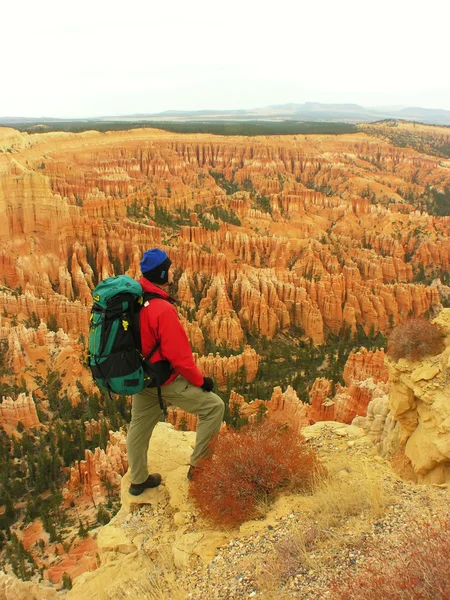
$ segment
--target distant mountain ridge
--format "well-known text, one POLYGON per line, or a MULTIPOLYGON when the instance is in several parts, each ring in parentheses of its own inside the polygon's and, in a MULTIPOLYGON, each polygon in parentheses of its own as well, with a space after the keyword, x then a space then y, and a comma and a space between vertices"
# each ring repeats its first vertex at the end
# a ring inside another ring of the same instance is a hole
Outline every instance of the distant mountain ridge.
POLYGON ((210 109, 185 111, 181 110, 168 110, 157 113, 138 113, 125 115, 80 119, 61 119, 45 117, 37 118, 15 117, 0 117, 0 125, 13 125, 23 123, 34 123, 68 121, 167 121, 231 121, 266 120, 275 121, 280 120, 346 122, 351 123, 370 122, 388 119, 416 120, 426 124, 443 125, 450 125, 450 110, 418 107, 364 107, 354 103, 337 103, 327 104, 316 102, 306 102, 301 104, 295 103, 278 104, 260 108, 248 109, 214 110, 210 109))
POLYGON ((417 120, 428 124, 445 125, 450 125, 450 111, 442 109, 433 109, 418 107, 390 108, 376 107, 367 108, 354 103, 332 104, 325 104, 317 102, 307 102, 302 104, 292 103, 272 105, 265 107, 246 110, 202 110, 190 111, 168 110, 164 112, 138 116, 144 119, 162 120, 167 119, 190 120, 201 118, 205 120, 230 120, 234 119, 245 120, 287 120, 285 119, 312 121, 335 121, 356 123, 357 122, 367 122, 388 119, 398 119, 417 120))

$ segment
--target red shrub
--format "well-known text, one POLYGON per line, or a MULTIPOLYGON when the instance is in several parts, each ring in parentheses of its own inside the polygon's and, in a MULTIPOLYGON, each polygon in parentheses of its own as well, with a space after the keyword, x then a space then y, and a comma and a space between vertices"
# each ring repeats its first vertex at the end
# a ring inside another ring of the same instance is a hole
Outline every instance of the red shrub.
POLYGON ((226 430, 217 437, 213 446, 213 452, 199 463, 199 469, 190 487, 190 492, 199 507, 201 514, 217 525, 235 526, 257 515, 256 505, 260 499, 272 499, 282 488, 310 489, 314 475, 322 471, 315 453, 308 447, 304 439, 285 426, 281 426, 266 420, 261 424, 248 426, 238 430, 226 430))
POLYGON ((333 600, 448 600, 450 596, 450 520, 448 515, 445 519, 418 525, 414 524, 405 532, 399 546, 389 543, 374 549, 368 556, 367 564, 356 576, 348 575, 335 580, 330 587, 332 593, 328 599, 333 600))
POLYGON ((402 358, 417 360, 427 355, 435 355, 442 352, 445 348, 444 341, 445 335, 442 329, 439 325, 430 323, 426 318, 422 317, 409 320, 392 331, 388 341, 388 355, 395 360, 402 358))

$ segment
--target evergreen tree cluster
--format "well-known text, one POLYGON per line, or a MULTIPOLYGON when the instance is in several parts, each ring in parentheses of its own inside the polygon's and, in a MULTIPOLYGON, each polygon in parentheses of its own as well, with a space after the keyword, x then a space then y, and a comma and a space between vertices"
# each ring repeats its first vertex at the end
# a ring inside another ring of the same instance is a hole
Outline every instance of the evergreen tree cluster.
MULTIPOLYGON (((42 411, 37 404, 43 427, 25 430, 20 423, 17 428, 21 435, 9 437, 0 427, 0 506, 4 506, 4 512, 0 516, 0 544, 11 538, 11 526, 20 519, 30 523, 36 516, 41 518, 45 529, 50 535, 50 541, 62 541, 61 530, 65 521, 64 511, 61 507, 62 498, 59 493, 65 478, 63 468, 73 466, 74 462, 84 460, 86 448, 93 451, 98 447, 106 449, 110 428, 117 430, 129 420, 129 407, 124 396, 115 401, 106 394, 87 396, 80 383, 81 401, 77 406, 72 406, 63 390, 60 372, 55 371, 48 374, 46 378, 41 380, 41 392, 49 403, 49 413, 42 411), (100 431, 87 440, 84 422, 94 419, 100 422, 100 431)), ((109 509, 113 508, 113 502, 118 492, 105 473, 104 484, 107 492, 109 509)))
MULTIPOLYGON (((280 386, 284 389, 290 384, 303 402, 309 402, 309 393, 315 380, 319 377, 328 378, 333 384, 333 393, 337 383, 344 385, 343 376, 344 367, 351 352, 356 352, 363 348, 374 350, 387 347, 387 340, 380 332, 376 333, 373 328, 367 333, 359 326, 353 337, 349 328, 344 326, 338 334, 327 333, 326 343, 316 347, 311 340, 306 341, 299 328, 292 328, 288 334, 280 334, 270 341, 264 336, 259 337, 254 331, 252 335, 247 334, 247 343, 255 349, 261 357, 257 375, 254 381, 248 383, 245 367, 227 380, 224 396, 227 404, 231 389, 243 395, 246 401, 257 399, 270 400, 274 387, 280 386)), ((243 423, 236 413, 237 407, 226 406, 225 421, 233 427, 240 427, 243 423)))

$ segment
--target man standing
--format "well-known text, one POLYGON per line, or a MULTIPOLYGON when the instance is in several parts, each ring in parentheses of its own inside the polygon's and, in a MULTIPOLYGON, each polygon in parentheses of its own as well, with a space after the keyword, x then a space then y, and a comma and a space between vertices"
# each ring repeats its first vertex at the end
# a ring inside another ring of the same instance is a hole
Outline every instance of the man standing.
MULTIPOLYGON (((159 296, 145 303, 139 314, 142 354, 146 357, 158 343, 159 345, 150 360, 157 367, 162 367, 162 394, 165 401, 199 416, 196 437, 196 444, 191 457, 188 478, 193 478, 198 460, 206 454, 209 442, 219 431, 223 420, 224 404, 220 397, 213 392, 213 381, 208 377, 204 377, 199 368, 195 365, 190 344, 185 331, 180 322, 174 305, 174 301, 163 288, 172 282, 171 260, 165 252, 155 247, 145 252, 140 263, 142 277, 139 281, 143 290, 159 296), (171 370, 163 368, 170 363, 171 370)), ((162 412, 158 397, 157 388, 146 388, 132 397, 131 421, 127 436, 127 450, 131 483, 129 491, 132 495, 140 495, 145 489, 158 486, 161 482, 160 473, 148 474, 147 459, 148 448, 153 429, 160 419, 162 412)))

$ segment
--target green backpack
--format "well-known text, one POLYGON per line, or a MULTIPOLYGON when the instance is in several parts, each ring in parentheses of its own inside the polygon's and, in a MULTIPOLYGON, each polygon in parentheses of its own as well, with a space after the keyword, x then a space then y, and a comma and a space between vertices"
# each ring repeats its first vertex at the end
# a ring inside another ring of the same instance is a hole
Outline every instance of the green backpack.
POLYGON ((144 292, 140 283, 125 274, 114 277, 109 277, 98 284, 92 293, 94 302, 91 311, 89 341, 89 348, 87 363, 98 386, 108 392, 123 395, 130 395, 138 393, 146 387, 157 387, 161 407, 166 414, 160 386, 170 377, 172 370, 169 362, 164 360, 151 363, 150 359, 159 347, 159 341, 147 356, 142 356, 139 327, 139 313, 144 304, 154 298, 168 299, 156 294, 144 292))

